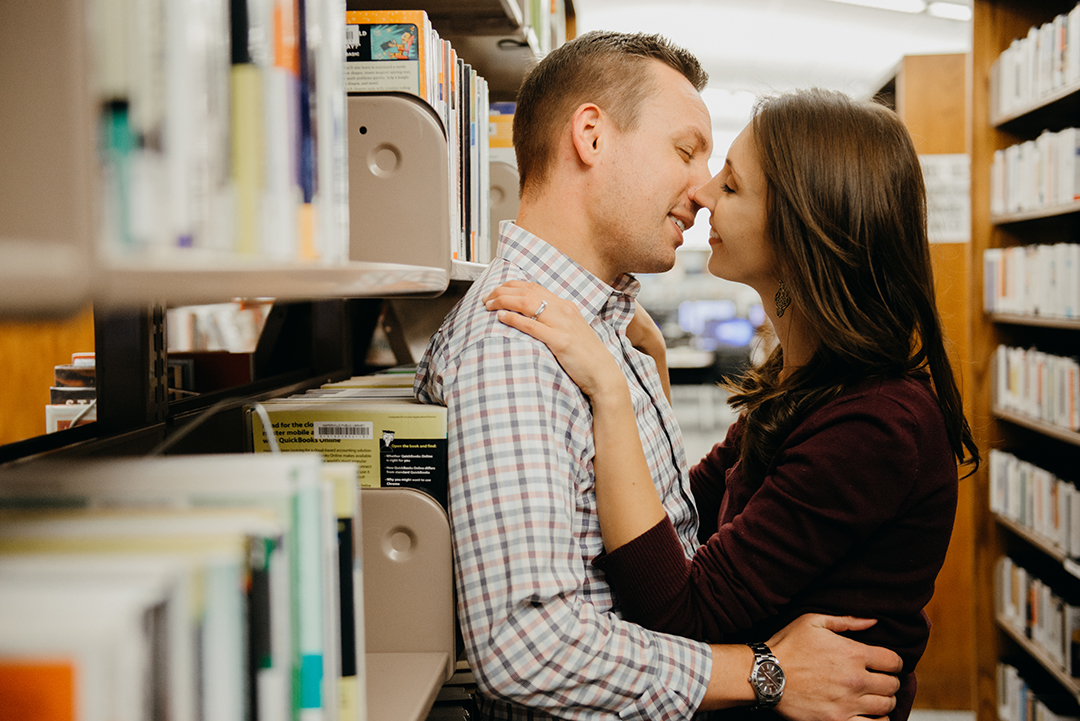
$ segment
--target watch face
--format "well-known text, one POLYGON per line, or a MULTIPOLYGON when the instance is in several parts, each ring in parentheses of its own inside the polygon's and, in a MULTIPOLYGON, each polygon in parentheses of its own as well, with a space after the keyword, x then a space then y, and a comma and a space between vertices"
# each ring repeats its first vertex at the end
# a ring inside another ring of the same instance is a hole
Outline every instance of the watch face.
POLYGON ((767 696, 773 696, 781 693, 784 687, 784 674, 779 664, 772 660, 766 659, 759 664, 755 673, 755 684, 762 695, 767 696))

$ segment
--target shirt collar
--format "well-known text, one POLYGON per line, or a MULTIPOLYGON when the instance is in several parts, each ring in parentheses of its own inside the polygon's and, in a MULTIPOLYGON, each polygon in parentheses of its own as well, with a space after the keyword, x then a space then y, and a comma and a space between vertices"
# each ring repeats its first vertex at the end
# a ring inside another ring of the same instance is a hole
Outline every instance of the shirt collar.
POLYGON ((633 316, 635 299, 640 289, 640 282, 630 274, 621 274, 610 286, 553 246, 510 221, 503 221, 500 227, 499 257, 521 269, 534 281, 582 308, 583 315, 603 318, 623 330, 633 316))

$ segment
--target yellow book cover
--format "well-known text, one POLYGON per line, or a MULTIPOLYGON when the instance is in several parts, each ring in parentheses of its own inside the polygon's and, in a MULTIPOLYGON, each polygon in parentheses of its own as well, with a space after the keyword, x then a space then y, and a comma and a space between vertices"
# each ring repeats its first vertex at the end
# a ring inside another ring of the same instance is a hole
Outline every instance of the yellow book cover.
POLYGON ((263 165, 264 150, 263 121, 262 70, 256 65, 248 63, 233 65, 231 78, 232 98, 231 112, 232 124, 232 170, 236 193, 236 244, 238 253, 248 256, 257 254, 258 250, 260 204, 262 199, 264 170, 263 165))
MULTIPOLYGON (((325 460, 355 462, 359 467, 361 488, 410 487, 427 492, 445 507, 447 502, 447 424, 445 407, 422 404, 413 400, 364 400, 344 398, 310 401, 271 401, 263 404, 268 414, 281 451, 313 451, 321 453, 325 460)), ((258 414, 248 413, 253 449, 257 452, 269 451, 267 438, 258 414)))
POLYGON ((431 26, 427 13, 419 10, 404 11, 346 11, 346 45, 345 86, 347 92, 406 92, 417 96, 434 106, 428 85, 431 26))
POLYGON ((353 389, 376 388, 414 388, 414 374, 395 374, 368 375, 354 376, 346 380, 326 383, 320 387, 324 389, 353 389))

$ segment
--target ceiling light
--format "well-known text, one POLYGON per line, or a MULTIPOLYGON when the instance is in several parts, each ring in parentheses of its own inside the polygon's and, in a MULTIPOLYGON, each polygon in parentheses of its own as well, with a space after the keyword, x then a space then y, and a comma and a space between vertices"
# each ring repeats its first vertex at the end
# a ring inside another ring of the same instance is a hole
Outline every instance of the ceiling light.
POLYGON ((927 4, 925 0, 832 0, 835 2, 839 2, 847 4, 915 14, 924 12, 927 8, 927 4))
POLYGON ((963 21, 971 21, 972 17, 972 9, 968 6, 950 2, 931 2, 927 10, 928 14, 935 17, 963 21))

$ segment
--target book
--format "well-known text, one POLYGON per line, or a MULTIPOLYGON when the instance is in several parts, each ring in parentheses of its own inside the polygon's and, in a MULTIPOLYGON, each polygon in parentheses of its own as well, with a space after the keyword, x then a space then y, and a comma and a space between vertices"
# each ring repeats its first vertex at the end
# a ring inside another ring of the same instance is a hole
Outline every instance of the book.
MULTIPOLYGON (((45 692, 73 699, 72 707, 57 708, 55 718, 72 717, 81 721, 143 721, 148 709, 163 708, 159 688, 145 682, 156 674, 155 660, 167 653, 158 630, 165 590, 156 579, 83 579, 60 594, 54 584, 31 579, 0 585, 0 677, 0 688, 14 687, 14 675, 24 678, 36 676, 39 691, 43 682, 49 684, 45 692), (74 694, 69 691, 68 675, 75 677, 74 694)), ((32 688, 16 688, 10 705, 5 697, 4 713, 33 703, 36 699, 27 695, 32 688)), ((18 718, 33 718, 45 709, 39 707, 18 718)))
MULTIPOLYGON (((415 488, 431 495, 445 508, 447 504, 447 435, 446 408, 439 406, 426 405, 413 400, 369 400, 350 398, 319 398, 312 400, 274 400, 263 403, 281 451, 316 451, 329 461, 356 462, 359 467, 360 487, 365 488, 392 487, 415 488)), ((267 432, 258 415, 250 410, 246 414, 253 449, 258 453, 269 451, 267 432)))
POLYGON ((407 373, 390 373, 354 376, 346 380, 326 383, 319 387, 322 389, 363 389, 386 388, 405 388, 412 389, 414 381, 415 368, 407 373))
POLYGON ((77 711, 75 677, 77 669, 69 659, 26 657, 17 656, 5 658, 0 655, 0 699, 4 699, 4 709, 0 718, 17 719, 28 721, 76 721, 77 711))
POLYGON ((359 467, 353 463, 330 463, 323 465, 324 477, 334 485, 334 513, 337 519, 336 537, 337 549, 334 572, 338 581, 338 607, 340 615, 340 661, 339 716, 343 721, 365 721, 367 717, 365 655, 363 579, 359 467))
POLYGON ((426 12, 421 10, 389 11, 346 11, 345 69, 344 73, 346 93, 378 92, 405 92, 416 96, 435 108, 437 101, 431 92, 431 78, 437 73, 432 48, 433 39, 430 20, 426 12))
POLYGON ((288 636, 287 657, 275 657, 275 669, 290 669, 288 674, 276 679, 281 687, 267 695, 277 699, 272 705, 293 708, 293 716, 336 717, 336 703, 324 706, 324 701, 336 699, 337 679, 324 677, 324 649, 335 644, 337 618, 326 625, 324 599, 333 592, 324 570, 327 558, 337 550, 327 547, 335 521, 326 498, 332 498, 332 488, 321 476, 322 458, 316 454, 279 454, 254 456, 243 454, 140 459, 128 458, 75 463, 45 462, 0 472, 0 507, 24 506, 30 502, 45 503, 134 505, 145 504, 199 507, 254 506, 269 509, 282 524, 292 621, 281 625, 276 636, 288 636))
POLYGON ((223 721, 244 717, 256 706, 254 691, 269 679, 259 677, 265 665, 247 652, 269 641, 271 617, 289 618, 288 597, 279 594, 276 606, 266 597, 266 613, 255 612, 264 600, 245 590, 252 587, 255 574, 269 571, 271 547, 280 555, 281 527, 269 511, 257 509, 200 509, 196 510, 110 508, 106 509, 54 509, 43 511, 7 511, 0 513, 0 580, 9 576, 47 578, 50 571, 53 583, 69 583, 85 576, 95 580, 154 577, 169 580, 172 606, 163 613, 170 647, 163 696, 175 705, 170 712, 180 718, 198 717, 223 721), (54 555, 52 562, 40 558, 36 574, 15 565, 21 559, 15 554, 54 555))

